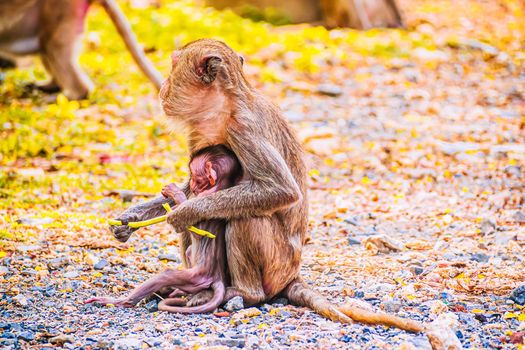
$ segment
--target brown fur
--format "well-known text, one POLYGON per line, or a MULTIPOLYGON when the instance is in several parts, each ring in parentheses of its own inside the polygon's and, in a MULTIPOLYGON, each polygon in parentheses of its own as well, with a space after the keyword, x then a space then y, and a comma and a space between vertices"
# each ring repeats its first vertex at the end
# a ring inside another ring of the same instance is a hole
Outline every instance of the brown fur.
MULTIPOLYGON (((93 0, 9 0, 0 2, 0 56, 10 59, 20 55, 39 54, 46 69, 52 77, 52 81, 42 88, 49 91, 62 90, 66 96, 72 99, 84 99, 93 88, 93 83, 78 64, 77 59, 85 17, 89 6, 93 0)), ((145 56, 134 35, 129 24, 114 0, 98 0, 103 6, 115 25, 133 57, 141 69, 158 89, 161 83, 161 76, 145 56)))
POLYGON ((307 288, 299 278, 301 252, 307 227, 308 207, 306 179, 306 169, 303 159, 303 151, 293 131, 277 107, 249 85, 242 71, 242 61, 226 44, 215 40, 203 39, 188 44, 178 52, 170 75, 161 88, 160 96, 165 113, 170 117, 185 124, 189 131, 191 151, 213 144, 223 144, 232 149, 240 160, 244 173, 243 179, 234 187, 202 197, 193 198, 183 203, 168 215, 168 221, 180 233, 189 225, 205 220, 222 219, 227 221, 226 234, 226 248, 232 285, 227 291, 225 300, 240 294, 248 305, 262 302, 282 293, 296 304, 310 307, 326 317, 336 321, 349 322, 353 318, 363 322, 396 326, 412 331, 424 329, 412 321, 408 327, 402 319, 382 313, 373 313, 350 306, 339 308, 331 304, 323 297, 307 288))
MULTIPOLYGON (((224 299, 229 279, 226 261, 225 242, 225 231, 226 221, 218 219, 213 219, 194 224, 198 227, 217 235, 214 239, 200 236, 185 230, 185 235, 190 237, 191 246, 182 252, 185 259, 186 269, 182 270, 169 269, 151 278, 136 288, 128 295, 122 298, 96 297, 88 299, 86 303, 112 304, 118 306, 131 307, 150 294, 169 288, 176 288, 169 298, 160 302, 158 308, 164 311, 184 313, 203 313, 212 311, 218 307, 224 299), (212 291, 201 305, 189 306, 183 299, 174 296, 182 293, 198 293, 202 291, 212 291)), ((237 182, 242 172, 240 165, 233 152, 221 145, 216 145, 199 151, 192 158, 190 162, 191 176, 191 190, 193 196, 206 196, 212 193, 229 188, 237 182)), ((163 196, 172 200, 178 206, 187 200, 186 194, 174 184, 169 184, 162 191, 163 196)))
MULTIPOLYGON (((411 331, 424 330, 419 323, 383 313, 375 313, 350 305, 338 307, 307 287, 299 277, 301 253, 307 227, 308 207, 306 188, 306 169, 303 159, 303 151, 295 135, 277 107, 251 87, 243 75, 241 60, 226 44, 214 40, 204 39, 188 44, 176 53, 172 72, 161 88, 160 97, 167 116, 185 124, 189 132, 191 153, 208 145, 225 144, 235 152, 243 168, 243 178, 236 186, 202 197, 192 198, 178 206, 167 218, 178 232, 182 232, 182 252, 190 245, 185 228, 197 222, 215 219, 226 219, 226 251, 232 286, 227 289, 224 302, 239 294, 248 305, 260 303, 281 294, 297 305, 308 306, 333 321, 349 322, 353 319, 364 323, 390 325, 411 331)), ((158 215, 158 207, 162 200, 155 199, 131 208, 121 215, 121 220, 143 220, 158 215)), ((207 302, 211 293, 204 292, 197 295, 188 303, 194 305, 207 302)), ((133 231, 125 228, 113 231, 119 240, 126 241, 133 231)))

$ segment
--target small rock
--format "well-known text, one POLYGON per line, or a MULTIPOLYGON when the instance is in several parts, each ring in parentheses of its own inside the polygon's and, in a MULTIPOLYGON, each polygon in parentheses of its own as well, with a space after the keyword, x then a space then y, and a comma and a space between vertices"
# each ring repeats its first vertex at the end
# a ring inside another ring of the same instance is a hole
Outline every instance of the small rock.
POLYGON ((415 275, 419 275, 423 273, 424 269, 420 266, 413 265, 409 267, 411 273, 415 275))
POLYGON ((0 266, 0 276, 5 276, 3 275, 9 274, 11 273, 10 269, 4 266, 0 266))
POLYGON ((471 254, 470 260, 483 263, 487 262, 489 260, 489 256, 487 254, 481 253, 473 253, 475 254, 471 254))
POLYGON ((236 296, 228 301, 224 306, 223 308, 228 311, 231 312, 237 311, 243 309, 244 307, 244 302, 242 297, 240 296, 236 296))
POLYGON ((180 261, 180 260, 177 255, 171 254, 166 254, 162 253, 164 254, 159 254, 158 257, 159 260, 166 260, 179 263, 180 261))
POLYGON ((151 347, 156 347, 156 348, 160 347, 160 346, 163 342, 164 341, 160 338, 148 338, 144 340, 146 344, 147 344, 151 347))
POLYGON ((288 299, 281 297, 274 300, 273 300, 272 304, 275 305, 281 305, 285 306, 289 304, 289 303, 288 299))
POLYGON ((84 259, 85 262, 89 265, 93 266, 99 262, 101 260, 98 257, 92 254, 87 254, 84 259))
POLYGON ((70 272, 66 272, 63 276, 66 278, 75 278, 79 277, 79 273, 76 271, 68 271, 70 272))
POLYGON ((170 331, 172 329, 172 325, 164 323, 158 323, 155 325, 155 329, 158 331, 163 333, 166 332, 170 331))
POLYGON ((219 338, 212 341, 210 341, 208 345, 213 346, 223 346, 229 348, 235 348, 233 347, 241 348, 245 347, 245 343, 246 343, 244 339, 223 338, 219 338))
POLYGON ((15 302, 15 304, 19 306, 24 307, 28 306, 28 301, 26 297, 20 294, 19 294, 11 299, 15 302))
POLYGON ((525 213, 521 211, 516 211, 513 216, 513 219, 520 223, 525 223, 525 213))
POLYGON ((338 86, 333 84, 319 84, 317 88, 316 92, 327 96, 335 97, 339 96, 343 93, 342 89, 338 86))
POLYGON ((15 221, 19 224, 30 225, 34 226, 39 225, 49 224, 53 222, 54 220, 51 218, 21 218, 15 221))
POLYGON ((348 239, 348 244, 351 245, 360 245, 361 243, 361 241, 357 239, 350 237, 348 239))
POLYGON ((60 335, 50 338, 49 341, 52 344, 62 345, 65 343, 72 343, 75 341, 73 337, 69 335, 64 334, 60 334, 60 335))
POLYGON ((51 260, 47 262, 48 269, 51 270, 56 270, 68 264, 69 263, 69 259, 61 257, 60 258, 56 258, 51 260))
POLYGON ((102 340, 98 340, 100 341, 97 341, 96 346, 97 349, 101 349, 106 350, 104 349, 108 349, 113 345, 110 342, 102 340))
POLYGON ((491 219, 485 219, 481 221, 480 226, 480 231, 485 235, 490 234, 495 232, 497 227, 495 221, 491 219))
POLYGON ((448 307, 440 300, 434 300, 430 302, 430 312, 434 314, 439 315, 447 311, 448 311, 448 307))
POLYGON ((433 349, 447 349, 451 350, 462 349, 462 346, 454 330, 458 328, 458 316, 451 312, 447 312, 439 315, 436 320, 429 324, 426 332, 433 349))
POLYGON ((21 246, 17 246, 17 251, 24 253, 31 251, 39 250, 43 247, 36 245, 19 245, 21 246))
POLYGON ((378 252, 383 253, 396 252, 401 251, 404 247, 404 245, 397 241, 383 234, 375 235, 367 238, 363 240, 363 245, 364 243, 366 249, 374 253, 375 256, 378 252))
POLYGON ((387 300, 383 302, 382 302, 381 306, 384 311, 388 313, 395 313, 399 312, 402 306, 402 303, 397 299, 390 299, 392 300, 387 300))
POLYGON ((510 299, 519 305, 525 305, 525 284, 514 289, 510 296, 510 299))
POLYGON ((158 301, 156 300, 152 300, 144 305, 144 306, 148 311, 149 312, 154 312, 158 311, 158 301))
POLYGON ((94 269, 99 270, 101 270, 109 264, 107 260, 103 259, 101 260, 100 260, 93 265, 94 269))
POLYGON ((26 341, 31 341, 35 339, 35 334, 33 332, 29 331, 24 331, 18 334, 18 336, 19 339, 22 339, 26 341))
POLYGON ((294 111, 289 110, 284 112, 283 113, 286 119, 292 122, 294 122, 301 121, 305 119, 305 117, 304 113, 301 113, 294 111))
POLYGON ((136 337, 126 337, 128 338, 123 338, 115 341, 112 347, 113 349, 118 350, 139 349, 143 348, 142 347, 142 340, 136 337))

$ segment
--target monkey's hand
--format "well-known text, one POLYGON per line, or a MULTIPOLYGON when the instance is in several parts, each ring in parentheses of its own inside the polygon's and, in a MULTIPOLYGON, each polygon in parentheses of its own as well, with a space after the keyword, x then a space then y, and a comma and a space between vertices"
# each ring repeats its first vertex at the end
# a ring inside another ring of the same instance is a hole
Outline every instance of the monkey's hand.
POLYGON ((191 204, 192 200, 190 200, 182 203, 176 207, 171 212, 167 214, 167 222, 172 225, 176 232, 183 232, 190 226, 202 221, 202 218, 199 214, 191 204))
POLYGON ((187 200, 187 199, 186 195, 182 189, 178 187, 175 183, 171 183, 163 188, 161 192, 164 197, 173 199, 174 203, 178 205, 187 200))
POLYGON ((94 297, 88 299, 83 303, 85 304, 98 303, 98 304, 107 305, 113 305, 117 307, 123 307, 130 308, 135 306, 137 304, 126 298, 121 298, 99 297, 94 297))
POLYGON ((136 213, 132 212, 128 213, 129 212, 123 212, 117 219, 126 225, 119 225, 110 226, 110 229, 113 234, 115 238, 121 242, 126 242, 134 231, 135 231, 139 228, 132 228, 127 225, 128 222, 132 222, 141 221, 141 217, 136 213))

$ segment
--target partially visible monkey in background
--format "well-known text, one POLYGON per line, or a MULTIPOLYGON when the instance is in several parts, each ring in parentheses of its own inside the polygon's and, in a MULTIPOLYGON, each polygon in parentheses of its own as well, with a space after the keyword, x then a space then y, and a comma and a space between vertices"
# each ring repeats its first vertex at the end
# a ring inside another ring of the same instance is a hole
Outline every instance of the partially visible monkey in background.
MULTIPOLYGON (((243 170, 242 180, 233 187, 203 196, 193 197, 177 206, 168 216, 167 220, 177 231, 183 233, 188 226, 207 220, 220 219, 226 221, 226 254, 232 284, 227 289, 224 302, 236 296, 242 296, 246 305, 254 305, 282 294, 294 304, 309 307, 331 320, 349 323, 352 319, 367 323, 389 325, 412 331, 423 331, 423 326, 417 322, 382 313, 377 313, 347 305, 338 307, 308 287, 299 276, 302 249, 307 228, 308 210, 306 172, 301 145, 279 108, 250 86, 243 73, 242 66, 243 60, 225 43, 210 39, 201 39, 188 44, 172 54, 172 70, 169 77, 163 84, 160 95, 163 108, 168 117, 183 122, 189 131, 190 153, 211 145, 223 144, 233 151, 239 160, 243 170)), ((159 212, 152 207, 163 201, 158 198, 129 209, 120 216, 121 221, 137 221, 151 218, 159 212)), ((206 303, 213 296, 207 290, 194 296, 187 305, 206 303)), ((118 240, 125 242, 133 231, 120 226, 113 231, 118 240)), ((183 252, 191 242, 183 238, 181 244, 183 252)))
MULTIPOLYGON (((169 287, 178 289, 169 298, 160 302, 158 308, 163 311, 187 313, 202 313, 214 311, 224 300, 226 287, 229 283, 226 260, 225 243, 225 231, 226 221, 218 219, 213 219, 198 223, 197 227, 215 234, 216 238, 203 237, 191 232, 186 232, 191 238, 191 244, 184 253, 188 265, 186 270, 167 270, 153 277, 138 287, 127 296, 123 298, 96 297, 88 299, 86 303, 112 304, 118 306, 131 307, 147 296, 164 288, 169 287), (183 307, 186 303, 185 299, 173 296, 180 291, 187 293, 195 293, 211 288, 212 297, 202 305, 191 307, 183 307)), ((193 195, 199 197, 227 189, 236 184, 242 175, 242 169, 234 153, 221 144, 204 148, 194 153, 190 162, 190 189, 193 195)), ((163 196, 172 199, 176 206, 186 201, 188 196, 173 183, 162 189, 163 196)))
POLYGON ((163 78, 146 57, 124 15, 114 0, 0 0, 0 56, 5 64, 10 60, 22 55, 39 54, 46 69, 52 77, 51 82, 39 88, 46 92, 55 92, 62 91, 69 99, 84 99, 93 88, 93 83, 79 65, 77 61, 85 19, 88 8, 92 2, 99 1, 110 17, 134 59, 146 76, 150 79, 158 90, 163 78))

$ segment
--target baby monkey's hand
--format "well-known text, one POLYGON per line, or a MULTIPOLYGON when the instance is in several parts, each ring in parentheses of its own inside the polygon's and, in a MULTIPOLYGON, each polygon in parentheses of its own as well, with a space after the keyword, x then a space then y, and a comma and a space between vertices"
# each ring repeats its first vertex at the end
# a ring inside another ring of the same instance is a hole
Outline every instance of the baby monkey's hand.
POLYGON ((187 200, 187 198, 183 191, 174 183, 171 183, 163 188, 161 192, 164 197, 173 199, 176 205, 178 205, 187 200))

